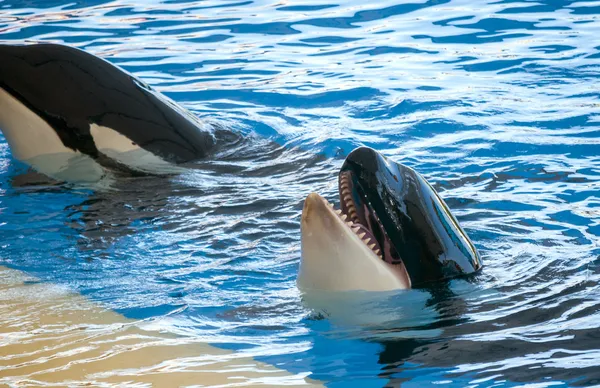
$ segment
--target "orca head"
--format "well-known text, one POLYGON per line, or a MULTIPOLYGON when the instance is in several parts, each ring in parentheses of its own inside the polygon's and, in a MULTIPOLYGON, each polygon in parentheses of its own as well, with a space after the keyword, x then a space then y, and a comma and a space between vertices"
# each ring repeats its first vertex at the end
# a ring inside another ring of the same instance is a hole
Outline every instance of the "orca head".
POLYGON ((321 197, 313 193, 306 199, 302 216, 302 255, 298 283, 300 289, 341 290, 388 290, 423 286, 432 282, 477 272, 483 265, 476 249, 447 206, 430 184, 419 174, 409 167, 389 160, 371 148, 360 147, 349 154, 339 172, 339 191, 341 208, 337 211, 321 197))

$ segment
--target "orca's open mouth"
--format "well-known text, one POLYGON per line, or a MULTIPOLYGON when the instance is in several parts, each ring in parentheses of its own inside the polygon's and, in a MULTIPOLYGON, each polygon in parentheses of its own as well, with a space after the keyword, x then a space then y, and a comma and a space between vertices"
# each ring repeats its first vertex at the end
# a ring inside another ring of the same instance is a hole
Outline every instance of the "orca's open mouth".
POLYGON ((332 203, 316 193, 309 194, 304 203, 301 223, 302 227, 302 259, 298 279, 299 286, 304 290, 390 290, 411 288, 411 281, 402 262, 398 265, 391 265, 384 260, 384 253, 381 247, 387 244, 386 239, 378 240, 377 236, 381 231, 373 227, 365 220, 373 220, 376 216, 373 210, 363 211, 358 208, 359 200, 353 200, 348 183, 339 190, 342 200, 340 209, 336 209, 332 203), (369 218, 363 218, 362 214, 367 214, 369 218))
POLYGON ((351 231, 359 237, 361 241, 381 259, 383 259, 379 243, 375 238, 370 230, 363 224, 360 221, 356 216, 356 212, 348 211, 344 211, 343 209, 353 209, 353 204, 349 198, 346 203, 342 202, 342 209, 337 209, 336 209, 334 205, 322 197, 320 198, 330 207, 334 210, 337 215, 347 226, 351 231))
MULTIPOLYGON (((407 288, 411 288, 411 282, 407 271, 385 230, 376 212, 371 205, 360 186, 354 179, 352 171, 342 171, 339 175, 338 187, 340 200, 340 208, 338 209, 331 203, 324 198, 316 194, 311 194, 324 204, 331 209, 331 213, 335 214, 345 229, 350 232, 344 241, 348 244, 348 248, 354 251, 358 251, 356 240, 350 238, 351 233, 356 235, 360 241, 368 250, 374 254, 373 260, 380 261, 387 264, 382 268, 387 268, 393 276, 400 280, 407 288)), ((331 233, 328 229, 324 234, 331 233)), ((322 218, 326 216, 322 213, 322 218)))
MULTIPOLYGON (((375 213, 369 207, 364 205, 360 206, 354 198, 357 194, 351 179, 351 173, 347 171, 340 174, 339 181, 339 187, 340 205, 341 209, 336 211, 346 223, 376 255, 383 259, 381 245, 373 232, 375 225, 381 232, 380 226, 375 213)), ((386 238, 385 234, 382 235, 386 238)))
POLYGON ((366 245, 382 260, 391 265, 401 267, 397 268, 402 272, 406 272, 399 255, 394 248, 390 238, 387 234, 383 225, 374 208, 368 202, 368 200, 360 186, 354 179, 354 174, 349 170, 340 172, 338 181, 339 185, 340 209, 336 211, 343 219, 353 232, 357 234, 366 245))

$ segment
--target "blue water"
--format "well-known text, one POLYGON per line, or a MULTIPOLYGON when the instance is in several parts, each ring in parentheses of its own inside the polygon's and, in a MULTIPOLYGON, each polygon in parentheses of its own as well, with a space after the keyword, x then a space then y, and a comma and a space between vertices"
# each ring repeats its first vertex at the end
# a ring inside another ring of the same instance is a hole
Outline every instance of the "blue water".
POLYGON ((245 136, 239 144, 178 177, 121 178, 109 192, 65 185, 32 185, 25 166, 12 159, 8 145, 0 134, 0 264, 26 271, 46 281, 65 285, 131 318, 158 319, 165 330, 182 335, 198 336, 220 347, 237 350, 289 371, 306 372, 330 387, 513 386, 580 386, 600 384, 600 89, 600 1, 510 1, 345 2, 293 1, 41 1, 0 0, 0 42, 51 41, 77 46, 121 66, 203 118, 245 136), (299 218, 304 197, 314 190, 335 201, 337 172, 345 155, 357 145, 368 145, 420 171, 436 187, 478 247, 486 265, 482 274, 470 281, 458 280, 437 289, 385 295, 366 304, 342 317, 310 312, 295 286, 300 253, 299 218))

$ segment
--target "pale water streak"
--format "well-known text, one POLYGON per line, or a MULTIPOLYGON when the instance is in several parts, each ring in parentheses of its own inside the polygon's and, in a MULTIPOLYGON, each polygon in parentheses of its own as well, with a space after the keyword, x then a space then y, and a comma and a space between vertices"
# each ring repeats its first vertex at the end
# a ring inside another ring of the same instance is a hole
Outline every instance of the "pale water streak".
POLYGON ((129 320, 61 287, 41 283, 36 279, 16 271, 0 267, 0 313, 3 318, 0 324, 0 384, 12 387, 27 387, 100 386, 104 387, 189 386, 239 387, 259 386, 296 386, 309 387, 317 385, 304 379, 306 374, 293 375, 256 361, 246 356, 206 345, 201 338, 179 337, 167 334, 152 327, 157 323, 129 320))

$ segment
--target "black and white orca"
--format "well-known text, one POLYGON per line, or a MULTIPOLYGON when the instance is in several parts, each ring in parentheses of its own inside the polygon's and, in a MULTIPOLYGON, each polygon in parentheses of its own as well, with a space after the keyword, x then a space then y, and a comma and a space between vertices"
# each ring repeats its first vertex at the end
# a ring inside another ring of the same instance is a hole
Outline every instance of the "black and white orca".
POLYGON ((92 181, 100 179, 109 170, 156 173, 173 172, 173 166, 205 157, 217 143, 212 128, 140 80, 101 58, 72 47, 54 44, 17 45, 0 45, 0 129, 8 142, 13 156, 45 174, 58 179, 92 181))

